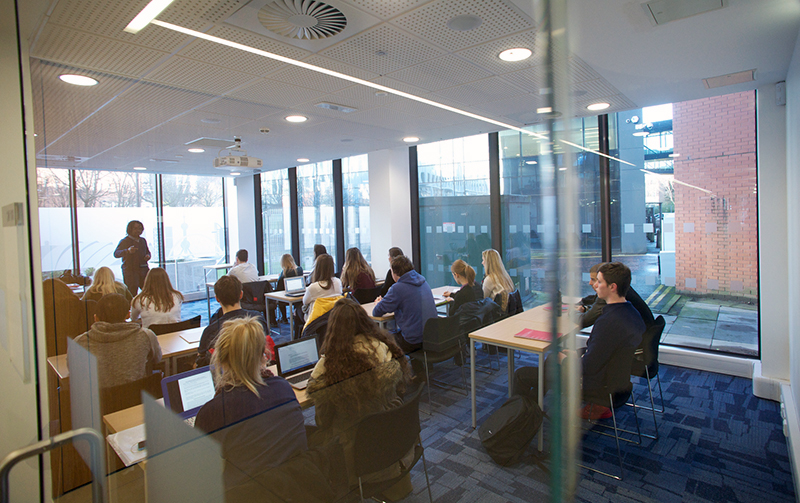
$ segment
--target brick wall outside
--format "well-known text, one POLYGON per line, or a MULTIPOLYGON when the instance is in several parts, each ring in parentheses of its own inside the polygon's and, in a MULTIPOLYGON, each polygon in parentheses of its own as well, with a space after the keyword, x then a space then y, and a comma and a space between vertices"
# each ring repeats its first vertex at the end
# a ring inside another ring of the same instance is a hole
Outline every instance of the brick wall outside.
POLYGON ((755 91, 739 93, 673 104, 674 152, 680 156, 674 159, 676 248, 676 289, 681 292, 708 295, 721 295, 754 299, 758 295, 756 161, 755 91))

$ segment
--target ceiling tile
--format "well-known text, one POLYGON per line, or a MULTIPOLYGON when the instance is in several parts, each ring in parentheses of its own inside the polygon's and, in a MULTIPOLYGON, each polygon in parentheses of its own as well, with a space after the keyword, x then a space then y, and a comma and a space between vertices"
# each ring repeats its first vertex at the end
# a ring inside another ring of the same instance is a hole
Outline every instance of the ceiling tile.
POLYGON ((255 83, 231 93, 229 97, 241 99, 242 100, 284 108, 290 108, 297 104, 301 104, 317 98, 321 98, 325 93, 298 86, 288 86, 283 83, 267 79, 262 79, 255 83))
POLYGON ((154 71, 148 75, 146 80, 185 88, 216 95, 224 94, 255 79, 252 75, 234 71, 229 69, 178 56, 174 56, 154 71))
POLYGON ((447 89, 436 92, 434 95, 452 99, 460 103, 470 106, 476 106, 482 103, 496 100, 505 97, 510 97, 525 94, 525 92, 497 77, 492 77, 486 79, 447 89))
POLYGON ((382 0, 345 0, 345 2, 361 9, 383 20, 387 20, 403 12, 428 2, 430 0, 394 0, 390 1, 382 0))
POLYGON ((389 74, 391 78, 431 91, 447 88, 492 76, 492 73, 452 55, 445 55, 405 69, 389 74))

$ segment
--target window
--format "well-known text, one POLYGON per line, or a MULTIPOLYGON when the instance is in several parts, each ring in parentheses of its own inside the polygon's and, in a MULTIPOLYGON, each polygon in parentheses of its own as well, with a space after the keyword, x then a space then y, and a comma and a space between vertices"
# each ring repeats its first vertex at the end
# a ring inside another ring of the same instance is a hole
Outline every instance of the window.
POLYGON ((37 168, 37 187, 39 206, 39 222, 42 268, 44 279, 54 276, 59 276, 62 272, 73 268, 73 259, 70 206, 70 171, 66 169, 37 168))
POLYGON ((370 227, 368 156, 366 154, 342 159, 343 199, 344 212, 345 248, 358 247, 368 262, 371 262, 370 227))
MULTIPOLYGON (((298 202, 300 242, 300 256, 301 266, 305 270, 313 269, 314 259, 314 244, 321 244, 325 246, 329 255, 336 261, 336 225, 333 205, 334 201, 332 173, 333 169, 331 161, 305 165, 297 168, 298 202)), ((337 264, 337 270, 342 265, 337 264)))
POLYGON ((291 221, 288 170, 271 171, 261 174, 261 191, 265 274, 276 274, 281 272, 280 260, 283 254, 291 252, 291 221))

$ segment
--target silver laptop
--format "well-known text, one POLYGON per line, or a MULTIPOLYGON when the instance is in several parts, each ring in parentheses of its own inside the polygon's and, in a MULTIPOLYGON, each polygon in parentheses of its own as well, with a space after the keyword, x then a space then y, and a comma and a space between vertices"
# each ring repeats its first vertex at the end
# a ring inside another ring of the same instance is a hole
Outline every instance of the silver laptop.
POLYGON ((215 396, 215 389, 210 366, 206 366, 164 378, 161 383, 165 407, 179 415, 189 426, 194 426, 194 420, 201 407, 215 396))
POLYGON ((285 290, 285 295, 291 297, 300 297, 304 295, 306 287, 304 277, 302 276, 298 276, 294 277, 284 278, 285 290))
POLYGON ((311 374, 316 364, 319 360, 318 344, 316 336, 299 339, 275 346, 276 359, 278 375, 284 378, 296 389, 305 389, 311 374))

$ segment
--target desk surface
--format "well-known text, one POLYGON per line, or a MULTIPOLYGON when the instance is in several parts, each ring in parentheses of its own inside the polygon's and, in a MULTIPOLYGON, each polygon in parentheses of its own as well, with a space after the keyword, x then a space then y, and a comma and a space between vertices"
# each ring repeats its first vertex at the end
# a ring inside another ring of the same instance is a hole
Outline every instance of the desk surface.
MULTIPOLYGON (((504 319, 469 334, 471 339, 505 347, 531 352, 542 353, 549 347, 550 342, 515 337, 514 335, 525 329, 532 329, 546 331, 550 331, 550 318, 551 312, 543 305, 504 319)), ((565 334, 578 328, 569 318, 565 312, 559 320, 559 331, 565 334)))
POLYGON ((232 264, 220 264, 205 266, 202 267, 207 270, 212 270, 227 269, 231 268, 235 265, 231 263, 232 264))
MULTIPOLYGON (((446 291, 453 291, 458 289, 458 287, 443 286, 432 289, 433 294, 435 298, 435 302, 437 307, 445 304, 451 301, 450 299, 442 297, 442 294, 446 291), (435 297, 441 297, 438 299, 435 297)), ((370 302, 372 303, 362 304, 362 308, 366 311, 367 315, 374 320, 380 322, 390 320, 394 318, 394 313, 387 313, 382 316, 374 316, 372 312, 377 302, 370 302)))
POLYGON ((265 297, 269 299, 291 304, 301 302, 303 301, 303 296, 293 297, 285 295, 285 291, 274 291, 274 292, 265 293, 265 297))

